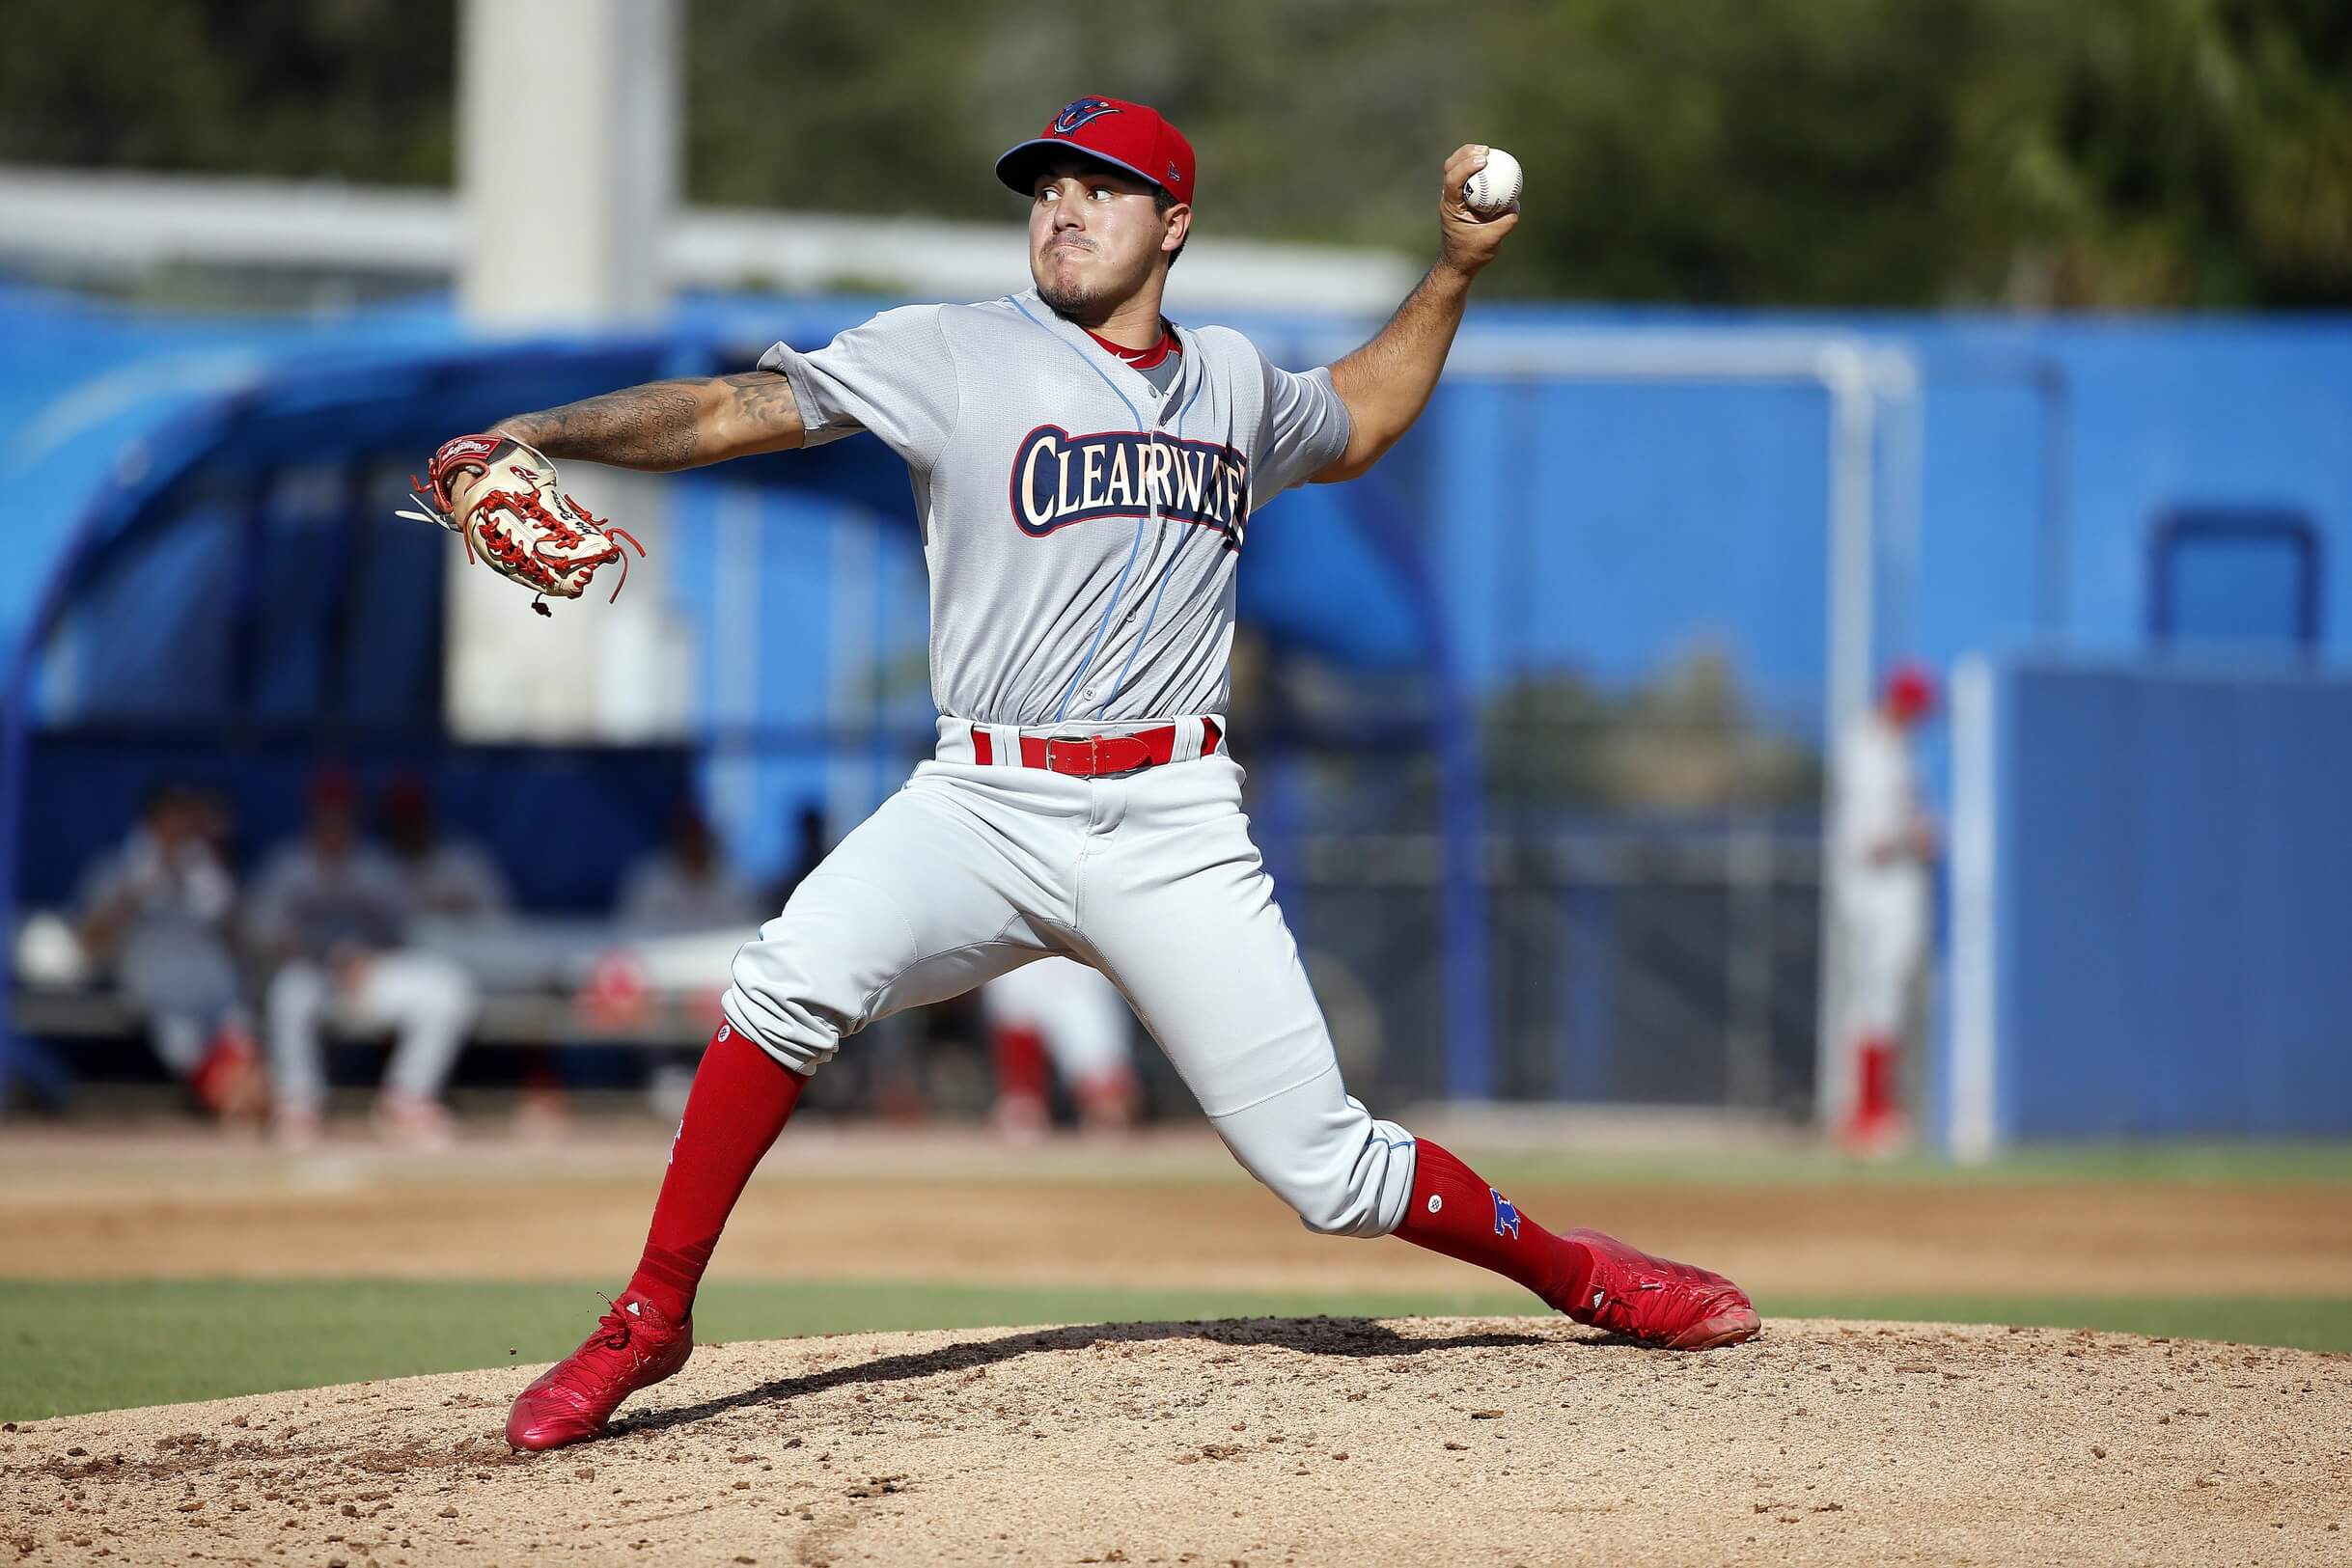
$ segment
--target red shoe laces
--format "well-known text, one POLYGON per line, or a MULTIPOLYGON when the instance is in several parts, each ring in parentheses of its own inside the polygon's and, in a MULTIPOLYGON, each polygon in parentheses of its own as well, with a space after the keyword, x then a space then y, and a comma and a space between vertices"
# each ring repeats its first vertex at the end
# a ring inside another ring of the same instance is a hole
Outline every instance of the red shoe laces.
POLYGON ((634 1326, 629 1317, 607 1296, 609 1311, 599 1318, 597 1330, 564 1364, 553 1382, 583 1395, 594 1396, 604 1392, 609 1374, 602 1363, 605 1359, 589 1355, 593 1346, 611 1352, 629 1350, 632 1342, 634 1326))

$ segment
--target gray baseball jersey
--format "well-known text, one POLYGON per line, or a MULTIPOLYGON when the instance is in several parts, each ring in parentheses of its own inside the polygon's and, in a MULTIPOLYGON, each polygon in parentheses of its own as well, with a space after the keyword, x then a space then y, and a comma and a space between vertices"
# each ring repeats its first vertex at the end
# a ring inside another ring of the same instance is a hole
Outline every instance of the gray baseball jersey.
POLYGON ((975 306, 917 306, 885 312, 809 354, 777 343, 759 363, 789 377, 812 445, 870 429, 908 464, 930 578, 932 700, 945 716, 1019 727, 1222 713, 1234 619, 1235 567, 1252 509, 1336 461, 1348 441, 1349 419, 1325 369, 1299 374, 1272 366, 1244 336, 1226 328, 1177 329, 1181 367, 1163 392, 1029 291, 975 306))
POLYGON ((1272 367, 1236 332, 1180 329, 1181 364, 1163 390, 1027 292, 985 304, 893 310, 806 355, 779 344, 761 362, 789 375, 812 443, 871 429, 909 464, 931 581, 933 698, 941 712, 939 753, 827 857, 735 958, 723 1004, 729 1021, 789 1068, 810 1072, 871 1022, 1059 953, 1096 967, 1126 996, 1239 1161, 1320 1231, 1376 1236, 1399 1223, 1412 1186, 1414 1140, 1346 1095, 1329 1034, 1241 810, 1241 769, 1206 737, 1226 702, 1237 562, 1253 507, 1329 465, 1345 450, 1349 419, 1326 370, 1298 374, 1272 367), (1009 730, 1049 734, 1123 725, 1176 730, 1171 762, 1124 775, 1072 778, 1026 764, 1009 730), (975 725, 996 732, 983 756, 975 725))

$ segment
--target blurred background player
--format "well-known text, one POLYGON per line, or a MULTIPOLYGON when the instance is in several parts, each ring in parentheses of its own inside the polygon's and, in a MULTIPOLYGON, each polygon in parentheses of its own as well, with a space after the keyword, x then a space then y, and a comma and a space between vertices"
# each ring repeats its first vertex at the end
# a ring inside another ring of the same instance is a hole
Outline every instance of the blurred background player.
POLYGON ((452 1131, 440 1096, 477 1008, 475 984, 452 959, 406 947, 411 913, 401 870, 389 855, 358 835, 355 785, 346 774, 328 770, 312 781, 307 823, 300 837, 277 851, 256 878, 246 925, 254 950, 271 969, 265 1004, 276 1134, 291 1149, 313 1147, 321 1137, 328 1084, 321 1033, 331 1010, 358 1030, 393 1030, 397 1037, 373 1117, 378 1134, 396 1142, 428 1147, 447 1144, 452 1131))
POLYGON ((80 901, 79 938, 92 956, 109 964, 124 996, 142 1016, 157 1058, 190 1088, 202 1108, 222 1118, 258 1115, 268 1104, 264 1080, 231 940, 237 892, 219 844, 224 823, 213 802, 186 784, 166 783, 150 793, 138 824, 124 843, 88 872, 80 901))
POLYGON ((738 930, 766 917, 755 894, 728 866, 720 839, 702 811, 690 802, 674 809, 664 845, 641 859, 625 874, 615 908, 616 919, 634 935, 671 935, 725 929, 738 930))
MULTIPOLYGON (((763 908, 757 894, 728 865, 721 839, 700 807, 684 801, 673 809, 664 845, 642 858, 624 875, 613 914, 625 934, 638 937, 677 936, 716 931, 739 932, 767 919, 780 904, 763 908)), ((647 1075, 646 1099, 653 1114, 665 1120, 674 1120, 683 1110, 699 1053, 682 1048, 660 1052, 647 1075)))
MULTIPOLYGON (((446 833, 429 783, 420 773, 398 774, 384 789, 379 813, 387 850, 401 878, 405 907, 418 935, 431 930, 440 942, 496 935, 484 929, 512 922, 517 911, 511 886, 494 858, 476 841, 446 833)), ((562 1136, 570 1126, 570 1106, 558 1044, 543 1040, 520 1047, 516 1054, 520 1079, 511 1129, 515 1135, 542 1142, 562 1136)))
POLYGON ((495 862, 477 844, 443 834, 429 787, 419 775, 405 774, 397 777, 385 789, 381 811, 387 847, 401 882, 405 909, 411 918, 461 922, 486 922, 507 919, 513 907, 511 890, 495 862))
POLYGON ((1000 1133, 1018 1142, 1040 1138, 1052 1124, 1048 1064, 1068 1091, 1082 1130, 1094 1133, 1123 1132, 1134 1124, 1141 1100, 1132 1054, 1130 1010, 1124 999, 1099 971, 1066 958, 1051 956, 988 980, 981 994, 981 1009, 988 1031, 996 1076, 996 1099, 991 1117, 1000 1133))
POLYGON ((1932 865, 1939 849, 1936 824, 1921 802, 1912 749, 1917 729, 1934 708, 1935 685, 1926 669, 1906 661, 1889 672, 1879 703, 1851 731, 1838 755, 1834 779, 1837 917, 1842 922, 1846 1006, 1843 1012, 1855 1065, 1855 1092, 1843 1132, 1848 1145, 1866 1153, 1886 1150, 1906 1137, 1903 1043, 1924 976, 1933 894, 1932 865))

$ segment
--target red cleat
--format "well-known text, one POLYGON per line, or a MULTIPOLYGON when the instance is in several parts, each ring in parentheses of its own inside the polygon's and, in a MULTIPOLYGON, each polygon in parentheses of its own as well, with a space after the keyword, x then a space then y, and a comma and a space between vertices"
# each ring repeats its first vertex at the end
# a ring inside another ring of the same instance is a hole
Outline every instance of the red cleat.
POLYGON ((626 1292, 600 1320, 596 1334, 520 1392, 512 1410, 505 1433, 512 1447, 529 1450, 549 1449, 599 1436, 616 1410, 629 1394, 668 1378, 684 1365, 693 1349, 691 1322, 672 1326, 644 1296, 626 1292))
POLYGON ((1562 1239, 1585 1246, 1592 1262, 1578 1305, 1564 1309, 1572 1320, 1664 1348, 1697 1351, 1733 1344, 1756 1336, 1761 1320, 1747 1295, 1726 1278, 1697 1267, 1650 1255, 1603 1233, 1586 1228, 1564 1232, 1562 1239))

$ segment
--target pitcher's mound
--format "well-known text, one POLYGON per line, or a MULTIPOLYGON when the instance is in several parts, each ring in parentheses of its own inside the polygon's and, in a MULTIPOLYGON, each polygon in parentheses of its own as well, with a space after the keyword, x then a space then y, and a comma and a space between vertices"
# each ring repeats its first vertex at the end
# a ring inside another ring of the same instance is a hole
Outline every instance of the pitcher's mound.
POLYGON ((2061 1331, 1781 1320, 1753 1344, 1696 1355, 1645 1351, 1551 1318, 1262 1320, 862 1335, 704 1347, 678 1379, 643 1394, 608 1440, 542 1455, 513 1455, 499 1438, 507 1402, 537 1366, 42 1420, 0 1437, 0 1541, 18 1562, 413 1564, 538 1560, 569 1563, 1467 1563, 1471 1562, 2352 1562, 2352 1357, 2061 1331))

